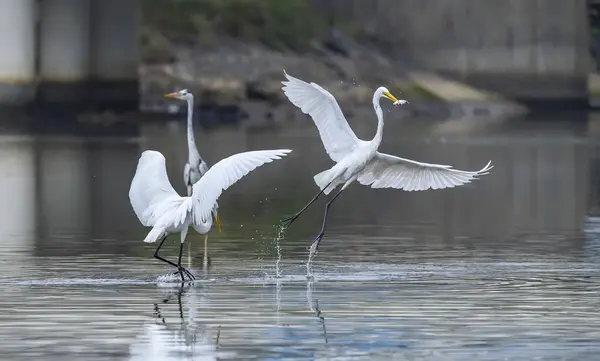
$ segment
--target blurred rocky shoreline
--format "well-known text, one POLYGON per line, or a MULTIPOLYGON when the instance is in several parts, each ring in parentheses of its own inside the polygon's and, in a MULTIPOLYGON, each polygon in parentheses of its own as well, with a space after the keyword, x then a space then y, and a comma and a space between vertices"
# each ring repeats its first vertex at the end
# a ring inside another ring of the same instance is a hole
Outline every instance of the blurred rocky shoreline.
POLYGON ((418 94, 419 90, 413 88, 402 71, 394 66, 393 60, 373 48, 369 48, 338 32, 332 31, 326 39, 311 42, 309 51, 301 53, 276 51, 258 44, 246 44, 236 40, 224 39, 217 46, 171 47, 168 55, 161 61, 155 61, 141 65, 140 70, 141 93, 142 97, 141 108, 148 111, 167 111, 172 102, 166 102, 163 93, 183 88, 187 88, 194 93, 199 104, 229 105, 247 102, 264 102, 274 106, 285 102, 285 97, 281 89, 284 69, 289 73, 304 80, 313 81, 323 86, 333 93, 340 103, 367 105, 371 103, 373 88, 383 85, 406 96, 418 94))
MULTIPOLYGON (((332 93, 345 111, 372 115, 371 99, 374 89, 379 86, 387 86, 397 97, 408 100, 411 104, 394 113, 400 117, 442 118, 457 116, 465 116, 465 112, 483 116, 506 113, 506 106, 485 101, 469 102, 448 102, 411 79, 408 66, 374 47, 362 44, 332 29, 325 38, 311 42, 309 50, 302 53, 275 51, 259 44, 248 44, 232 39, 224 39, 216 46, 199 45, 182 47, 169 46, 163 57, 140 65, 141 110, 146 113, 169 114, 186 113, 185 103, 164 99, 164 93, 186 88, 193 92, 196 98, 196 112, 204 117, 215 118, 221 116, 274 122, 287 107, 287 101, 281 89, 284 69, 290 74, 307 81, 314 81, 332 93)), ((293 114, 284 114, 288 118, 293 114)))

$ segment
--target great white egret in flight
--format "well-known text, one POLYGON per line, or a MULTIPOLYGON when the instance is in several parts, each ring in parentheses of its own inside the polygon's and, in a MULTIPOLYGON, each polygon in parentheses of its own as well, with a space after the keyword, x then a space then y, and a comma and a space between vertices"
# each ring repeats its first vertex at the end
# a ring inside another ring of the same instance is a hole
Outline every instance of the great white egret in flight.
POLYGON ((191 196, 182 197, 175 191, 170 182, 167 175, 165 157, 158 151, 147 150, 142 153, 138 162, 137 168, 130 187, 129 198, 134 211, 142 225, 152 228, 143 241, 147 243, 160 242, 154 253, 154 257, 177 268, 182 280, 185 281, 184 274, 193 280, 194 276, 181 265, 182 252, 189 226, 193 227, 199 234, 206 234, 210 230, 213 222, 212 215, 219 222, 214 212, 216 202, 221 193, 251 171, 264 164, 279 159, 292 151, 287 149, 253 151, 235 154, 220 161, 210 168, 200 180, 193 185, 191 196), (158 253, 167 237, 170 233, 180 233, 180 248, 177 264, 161 257, 158 253))
MULTIPOLYGON (((208 164, 202 159, 196 146, 193 128, 193 115, 194 99, 193 94, 186 89, 164 95, 165 97, 187 101, 187 132, 188 160, 184 167, 183 179, 186 186, 188 196, 191 196, 193 186, 208 170, 208 164)), ((208 232, 204 238, 204 255, 203 266, 206 270, 208 266, 207 244, 208 232)), ((219 219, 217 211, 218 207, 218 203, 215 203, 214 215, 217 220, 219 219)), ((188 242, 188 267, 191 253, 191 244, 188 242)), ((219 232, 221 232, 220 223, 220 219, 217 223, 219 232)))
POLYGON ((378 148, 382 140, 384 122, 380 99, 384 98, 392 101, 394 105, 407 104, 406 100, 398 100, 384 87, 378 87, 374 93, 372 103, 378 119, 376 134, 372 140, 366 141, 358 139, 349 126, 338 104, 332 94, 314 82, 308 83, 289 75, 284 71, 287 81, 282 81, 284 93, 291 102, 312 118, 318 130, 327 154, 336 164, 330 168, 314 176, 314 180, 320 191, 307 205, 294 215, 282 221, 283 226, 287 227, 295 220, 323 193, 327 195, 339 185, 343 186, 327 203, 321 229, 310 248, 310 257, 315 254, 324 235, 328 211, 334 200, 351 184, 356 181, 363 185, 369 185, 373 188, 393 188, 408 191, 423 191, 429 189, 437 189, 450 188, 468 183, 478 176, 485 175, 492 168, 491 161, 479 171, 465 171, 453 169, 448 165, 423 163, 378 152, 378 148))

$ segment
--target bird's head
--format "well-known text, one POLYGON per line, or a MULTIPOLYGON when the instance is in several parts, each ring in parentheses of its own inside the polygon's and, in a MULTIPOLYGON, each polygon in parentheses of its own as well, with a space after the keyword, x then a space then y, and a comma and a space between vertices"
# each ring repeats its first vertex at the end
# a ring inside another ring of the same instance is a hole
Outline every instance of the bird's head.
POLYGON ((409 102, 405 100, 399 100, 394 96, 391 94, 389 90, 385 87, 380 87, 375 91, 374 98, 374 102, 375 100, 379 101, 379 99, 384 98, 389 100, 393 102, 394 105, 399 105, 406 104, 409 102))
POLYGON ((171 98, 183 100, 187 100, 193 98, 192 93, 191 93, 186 89, 184 89, 177 92, 170 93, 165 95, 166 98, 171 98))

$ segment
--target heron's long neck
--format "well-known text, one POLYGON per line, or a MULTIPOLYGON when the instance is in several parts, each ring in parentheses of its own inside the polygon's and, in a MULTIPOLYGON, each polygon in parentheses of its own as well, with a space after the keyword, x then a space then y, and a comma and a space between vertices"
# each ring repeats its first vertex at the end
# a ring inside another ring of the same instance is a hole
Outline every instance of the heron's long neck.
POLYGON ((194 104, 193 97, 187 100, 188 109, 187 114, 187 131, 188 149, 188 153, 189 161, 192 162, 196 161, 198 151, 196 147, 194 134, 193 127, 193 108, 194 104))
POLYGON ((379 100, 380 98, 378 97, 373 99, 373 104, 376 115, 378 119, 378 123, 377 130, 375 136, 372 141, 374 143, 378 146, 381 143, 383 134, 383 125, 384 127, 383 113, 380 104, 379 100))

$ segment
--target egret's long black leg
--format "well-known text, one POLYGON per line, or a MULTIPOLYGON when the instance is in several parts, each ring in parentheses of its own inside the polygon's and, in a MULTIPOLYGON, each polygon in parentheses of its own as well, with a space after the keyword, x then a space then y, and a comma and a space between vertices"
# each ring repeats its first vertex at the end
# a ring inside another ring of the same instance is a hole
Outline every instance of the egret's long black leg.
MULTIPOLYGON (((165 235, 156 249, 154 254, 154 258, 158 259, 164 262, 177 268, 179 270, 172 274, 176 274, 181 273, 181 269, 184 268, 162 257, 158 254, 159 251, 163 245, 167 237, 167 235, 165 235)), ((195 279, 186 269, 183 269, 184 271, 190 278, 195 279)), ((181 255, 180 253, 180 257, 181 259, 181 255)))
POLYGON ((184 280, 184 274, 188 276, 191 280, 195 280, 195 277, 186 269, 181 265, 182 256, 184 243, 180 243, 180 248, 178 258, 178 262, 177 266, 179 271, 181 274, 182 282, 186 281, 184 280))
POLYGON ((319 196, 323 194, 325 189, 330 186, 333 181, 332 181, 325 187, 321 190, 317 194, 312 200, 299 211, 295 214, 292 216, 281 221, 282 226, 285 228, 289 227, 307 208, 317 200, 319 196))
POLYGON ((173 262, 170 261, 161 257, 158 253, 167 238, 167 235, 165 235, 162 239, 160 243, 156 249, 154 253, 154 258, 158 259, 166 263, 178 268, 178 265, 173 262))
MULTIPOLYGON (((166 234, 162 239, 155 251, 154 254, 154 258, 155 258, 172 266, 177 268, 179 270, 173 273, 176 274, 183 272, 181 270, 187 274, 191 279, 195 279, 188 270, 185 269, 179 265, 175 263, 164 258, 158 254, 159 251, 162 247, 167 238, 166 234)), ((180 260, 181 258, 181 252, 179 258, 180 260)))
MULTIPOLYGON (((184 273, 191 279, 189 280, 195 280, 195 276, 194 278, 193 274, 183 267, 181 267, 184 273)), ((182 271, 180 270, 173 272, 172 275, 176 275, 181 273, 182 271)))
POLYGON ((321 230, 313 242, 313 245, 311 246, 311 250, 315 250, 312 252, 316 252, 318 248, 320 242, 324 235, 329 209, 331 205, 339 195, 343 192, 344 188, 343 188, 337 193, 326 203, 325 208, 325 212, 324 216, 321 230))

